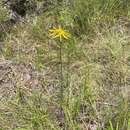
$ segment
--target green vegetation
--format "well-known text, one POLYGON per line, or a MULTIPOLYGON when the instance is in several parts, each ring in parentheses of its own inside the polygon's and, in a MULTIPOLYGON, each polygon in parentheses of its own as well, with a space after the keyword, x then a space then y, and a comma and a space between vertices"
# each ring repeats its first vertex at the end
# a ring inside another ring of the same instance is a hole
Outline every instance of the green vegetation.
POLYGON ((9 11, 5 8, 2 6, 2 1, 0 1, 0 13, 1 11, 0 16, 0 22, 3 21, 7 20, 8 18, 9 20, 9 11))
MULTIPOLYGON (((4 45, 1 50, 0 69, 0 83, 1 87, 0 92, 0 130, 130 130, 130 50, 130 4, 129 0, 65 0, 53 1, 55 7, 50 9, 39 16, 28 17, 26 22, 18 23, 7 35, 4 39, 4 45), (4 88, 9 86, 9 89, 4 88), (3 93, 6 89, 6 94, 3 93)), ((0 16, 0 20, 6 18, 4 16, 0 16)), ((3 10, 0 9, 1 14, 3 15, 3 10)))

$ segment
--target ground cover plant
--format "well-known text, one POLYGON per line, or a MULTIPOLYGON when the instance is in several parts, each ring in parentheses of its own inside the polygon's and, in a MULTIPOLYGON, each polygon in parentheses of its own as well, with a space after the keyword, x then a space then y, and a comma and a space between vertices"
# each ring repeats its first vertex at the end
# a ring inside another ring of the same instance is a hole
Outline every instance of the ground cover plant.
MULTIPOLYGON (((20 19, 12 26, 8 32, 4 32, 4 37, 2 36, 0 48, 0 130, 130 130, 130 48, 130 4, 129 0, 69 0, 71 1, 65 0, 31 0, 24 5, 27 9, 25 16, 19 16, 20 19), (44 8, 46 4, 46 10, 44 8)), ((0 19, 1 23, 10 19, 10 10, 4 5, 0 4, 0 19)), ((12 0, 13 4, 17 1, 16 0, 12 0)), ((2 28, 0 33, 3 34, 2 28)))

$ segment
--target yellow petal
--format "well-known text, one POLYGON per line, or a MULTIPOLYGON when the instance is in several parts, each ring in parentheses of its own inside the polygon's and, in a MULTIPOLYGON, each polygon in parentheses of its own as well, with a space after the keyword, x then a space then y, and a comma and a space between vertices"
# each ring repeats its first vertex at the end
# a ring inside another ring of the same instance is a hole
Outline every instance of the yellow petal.
POLYGON ((59 35, 55 35, 55 36, 52 37, 54 38, 61 37, 59 35))
POLYGON ((52 37, 56 35, 53 33, 51 33, 50 36, 52 36, 52 37))
POLYGON ((50 29, 49 32, 51 32, 56 31, 54 29, 50 29))
POLYGON ((63 36, 65 39, 68 39, 68 35, 67 37, 64 33, 63 36))
POLYGON ((60 41, 62 41, 62 36, 60 34, 60 41))

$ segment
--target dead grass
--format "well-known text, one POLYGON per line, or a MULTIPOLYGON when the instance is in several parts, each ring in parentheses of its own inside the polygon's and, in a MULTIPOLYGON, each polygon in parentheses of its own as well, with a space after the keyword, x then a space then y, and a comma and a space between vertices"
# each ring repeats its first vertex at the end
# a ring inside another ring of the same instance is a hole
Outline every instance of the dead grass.
MULTIPOLYGON (((0 120, 0 126, 1 130, 23 130, 36 130, 34 129, 43 130, 63 130, 61 129, 70 130, 88 130, 91 126, 91 130, 96 130, 97 128, 105 130, 120 130, 120 129, 127 130, 129 123, 129 87, 130 83, 129 59, 130 55, 129 51, 130 45, 130 40, 126 24, 122 24, 118 21, 111 23, 111 27, 107 25, 107 21, 105 21, 102 29, 98 22, 95 29, 96 22, 90 26, 88 24, 84 26, 95 30, 91 32, 84 33, 83 28, 80 28, 80 24, 73 21, 70 21, 74 18, 69 14, 70 20, 66 25, 66 20, 61 19, 61 15, 68 15, 60 10, 61 13, 56 15, 57 12, 48 12, 44 15, 34 19, 29 23, 18 25, 14 29, 10 34, 8 34, 4 42, 4 46, 2 49, 0 64, 0 95, 1 99, 0 120), (61 21, 63 25, 67 30, 69 28, 70 33, 72 34, 71 39, 62 43, 62 56, 59 55, 60 47, 57 40, 51 39, 49 36, 48 30, 53 26, 57 26, 61 21), (75 26, 77 30, 82 32, 80 36, 76 33, 75 26), (61 74, 62 72, 62 83, 63 87, 61 92, 61 74), (62 91, 62 101, 60 98, 62 91), (116 127, 119 123, 119 129, 116 127), (62 69, 58 68, 62 65, 62 69), (61 20, 58 20, 59 16, 61 20)), ((84 23, 87 18, 79 20, 84 23)), ((94 16, 89 19, 93 20, 94 16)), ((71 11, 67 7, 67 11, 71 11)), ((82 8, 78 8, 77 11, 81 9, 82 8)))

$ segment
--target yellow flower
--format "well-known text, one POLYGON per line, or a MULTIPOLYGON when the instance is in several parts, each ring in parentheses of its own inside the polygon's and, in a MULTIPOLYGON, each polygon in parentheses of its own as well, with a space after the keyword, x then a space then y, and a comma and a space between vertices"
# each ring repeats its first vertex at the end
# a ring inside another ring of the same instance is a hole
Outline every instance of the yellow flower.
POLYGON ((50 29, 49 32, 50 32, 50 36, 55 39, 55 38, 59 38, 61 42, 62 40, 63 39, 67 39, 67 41, 70 37, 70 33, 60 27, 56 28, 54 26, 54 29, 50 29))

